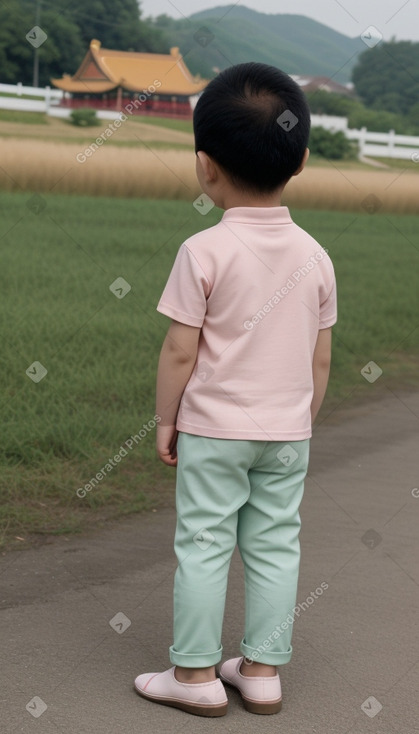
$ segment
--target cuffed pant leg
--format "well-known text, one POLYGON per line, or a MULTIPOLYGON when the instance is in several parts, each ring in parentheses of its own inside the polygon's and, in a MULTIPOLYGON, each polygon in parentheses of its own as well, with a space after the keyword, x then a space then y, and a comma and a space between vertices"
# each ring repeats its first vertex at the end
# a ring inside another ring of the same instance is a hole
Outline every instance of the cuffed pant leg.
POLYGON ((248 442, 209 438, 180 433, 178 439, 178 461, 176 494, 177 520, 175 547, 178 563, 174 586, 174 641, 170 651, 171 662, 176 665, 195 668, 211 666, 219 662, 222 655, 221 637, 229 566, 236 539, 238 510, 250 494, 248 475, 247 451, 243 451, 243 445, 248 442))
POLYGON ((264 453, 249 472, 251 491, 248 501, 239 511, 238 526, 238 545, 245 566, 246 608, 245 635, 241 644, 241 653, 252 660, 271 665, 280 665, 288 662, 292 654, 291 642, 293 622, 292 612, 296 602, 300 555, 299 533, 300 527, 299 505, 302 499, 309 454, 309 439, 303 441, 282 443, 278 442, 269 442, 264 453), (277 456, 279 450, 288 467, 277 456))

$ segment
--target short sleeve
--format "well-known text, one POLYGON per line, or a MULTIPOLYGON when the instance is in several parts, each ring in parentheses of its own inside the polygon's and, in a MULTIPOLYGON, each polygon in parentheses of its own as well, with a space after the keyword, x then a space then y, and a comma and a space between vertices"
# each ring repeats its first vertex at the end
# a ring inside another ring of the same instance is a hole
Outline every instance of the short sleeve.
POLYGON ((329 328, 335 324, 337 320, 337 302, 336 283, 334 275, 333 276, 332 286, 326 299, 320 304, 319 323, 319 329, 329 328))
POLYGON ((207 299, 210 292, 210 284, 203 270, 195 257, 184 243, 180 248, 158 305, 157 310, 175 320, 190 326, 201 327, 203 323, 207 307, 207 299))

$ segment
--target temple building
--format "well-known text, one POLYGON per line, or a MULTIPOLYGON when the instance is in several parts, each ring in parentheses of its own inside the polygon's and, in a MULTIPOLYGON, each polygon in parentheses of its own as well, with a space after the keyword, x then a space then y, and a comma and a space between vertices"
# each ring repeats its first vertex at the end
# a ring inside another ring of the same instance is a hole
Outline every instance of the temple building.
POLYGON ((60 79, 50 80, 54 86, 64 91, 63 106, 74 108, 87 107, 102 109, 123 110, 126 105, 136 101, 135 111, 140 114, 166 115, 184 117, 190 117, 198 94, 208 85, 208 80, 193 76, 186 66, 178 48, 171 48, 170 54, 140 53, 103 49, 99 40, 92 40, 88 51, 76 73, 72 76, 66 74, 60 79))

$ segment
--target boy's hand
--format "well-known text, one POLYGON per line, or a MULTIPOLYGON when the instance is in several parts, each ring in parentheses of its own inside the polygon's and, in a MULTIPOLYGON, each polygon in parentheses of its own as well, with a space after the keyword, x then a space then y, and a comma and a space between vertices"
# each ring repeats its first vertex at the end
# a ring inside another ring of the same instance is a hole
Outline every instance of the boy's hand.
POLYGON ((177 450, 176 448, 178 432, 175 425, 169 426, 162 426, 158 424, 157 427, 157 440, 156 445, 158 454, 161 461, 167 465, 172 467, 176 467, 178 462, 177 459, 177 450))

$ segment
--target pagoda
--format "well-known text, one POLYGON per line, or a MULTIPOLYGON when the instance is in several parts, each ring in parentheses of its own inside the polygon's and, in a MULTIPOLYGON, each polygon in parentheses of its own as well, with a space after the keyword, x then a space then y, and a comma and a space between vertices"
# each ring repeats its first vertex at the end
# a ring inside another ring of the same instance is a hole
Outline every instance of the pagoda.
POLYGON ((51 79, 52 85, 64 91, 63 106, 74 108, 81 107, 91 107, 101 109, 123 110, 129 103, 136 102, 134 112, 141 114, 148 114, 190 117, 198 95, 209 82, 190 73, 177 47, 170 48, 170 54, 142 53, 113 50, 102 48, 100 41, 94 39, 77 72, 72 76, 65 74, 59 79, 51 79))

